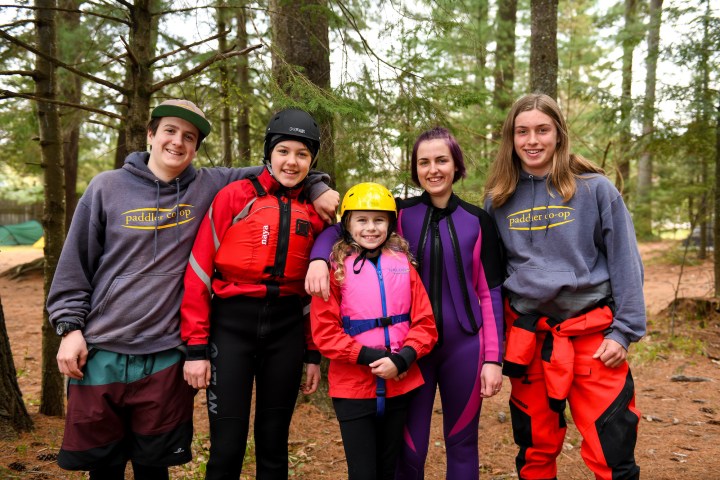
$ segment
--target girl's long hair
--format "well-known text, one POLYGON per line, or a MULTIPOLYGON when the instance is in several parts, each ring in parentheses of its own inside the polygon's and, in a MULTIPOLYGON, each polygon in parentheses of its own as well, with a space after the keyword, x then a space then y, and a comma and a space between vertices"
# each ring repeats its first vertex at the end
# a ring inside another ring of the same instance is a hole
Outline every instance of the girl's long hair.
MULTIPOLYGON (((331 264, 335 268, 334 277, 338 285, 342 284, 345 278, 345 266, 344 262, 347 257, 354 254, 360 254, 363 248, 353 240, 349 242, 343 237, 336 242, 333 246, 330 258, 331 264)), ((388 251, 392 253, 405 255, 413 267, 417 267, 417 263, 409 249, 409 245, 407 241, 396 233, 392 232, 386 241, 382 248, 383 252, 388 251)), ((350 214, 343 218, 343 223, 346 229, 349 222, 350 214)))
POLYGON ((553 121, 557 131, 557 144, 550 171, 548 175, 548 188, 551 183, 566 203, 572 198, 576 191, 576 179, 580 174, 591 173, 604 175, 604 170, 580 155, 570 153, 570 145, 567 124, 557 103, 548 95, 535 93, 526 95, 516 101, 509 112, 503 125, 500 147, 495 160, 491 166, 485 186, 485 198, 491 199, 494 208, 502 206, 514 193, 518 184, 522 167, 521 161, 514 149, 514 127, 515 119, 520 113, 536 110, 549 116, 553 121))

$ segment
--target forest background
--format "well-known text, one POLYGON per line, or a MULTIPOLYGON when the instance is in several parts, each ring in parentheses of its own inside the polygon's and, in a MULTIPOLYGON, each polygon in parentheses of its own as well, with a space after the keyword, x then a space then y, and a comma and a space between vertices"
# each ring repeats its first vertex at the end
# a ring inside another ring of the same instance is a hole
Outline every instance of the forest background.
MULTIPOLYGON (((412 192, 408 166, 413 141, 420 132, 436 125, 447 126, 457 136, 466 156, 468 176, 455 190, 470 202, 481 203, 484 177, 496 151, 501 124, 513 100, 528 92, 541 91, 556 97, 567 117, 574 150, 603 166, 625 197, 641 240, 700 229, 698 256, 704 257, 720 226, 712 221, 720 204, 720 96, 718 92, 720 65, 720 5, 710 0, 679 1, 645 0, 418 0, 414 1, 318 0, 211 1, 115 0, 36 0, 0 4, 0 199, 44 203, 45 281, 50 281, 76 201, 95 173, 120 166, 129 151, 146 150, 145 125, 151 107, 167 98, 189 98, 204 110, 215 128, 195 160, 198 166, 260 164, 264 126, 271 112, 290 106, 305 108, 319 118, 324 136, 319 168, 330 173, 340 194, 357 181, 380 181, 402 196, 412 192)), ((59 341, 44 321, 41 414, 63 415, 63 387, 53 358, 59 341)), ((0 424, 23 430, 21 401, 8 407, 11 416, 0 415, 0 424)), ((0 392, 18 390, 12 384, 0 392)), ((0 340, 8 340, 2 326, 0 340)))

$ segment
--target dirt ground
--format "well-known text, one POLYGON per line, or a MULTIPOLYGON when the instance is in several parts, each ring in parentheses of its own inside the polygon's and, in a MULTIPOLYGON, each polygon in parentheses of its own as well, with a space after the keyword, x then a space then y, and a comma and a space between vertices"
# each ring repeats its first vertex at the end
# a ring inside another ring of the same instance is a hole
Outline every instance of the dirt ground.
MULTIPOLYGON (((677 252, 676 244, 650 243, 641 246, 646 269, 645 295, 649 317, 648 336, 631 349, 630 357, 637 390, 637 405, 642 413, 636 456, 644 479, 720 479, 720 316, 716 303, 700 314, 693 309, 694 301, 682 302, 672 322, 667 308, 675 296, 680 268, 667 252, 677 252), (671 322, 676 336, 670 339, 671 322)), ((40 394, 40 357, 42 309, 42 280, 38 273, 16 280, 0 277, 0 292, 20 387, 36 428, 12 441, 0 441, 0 479, 84 479, 83 474, 62 471, 54 463, 63 432, 63 420, 38 414, 40 394)), ((338 426, 334 417, 309 404, 300 404, 296 410, 290 436, 291 478, 315 480, 348 478, 338 426)), ((512 438, 508 404, 509 384, 507 380, 500 395, 484 403, 480 429, 481 478, 504 479, 517 478, 514 466, 515 447, 512 438)), ((196 427, 195 462, 172 470, 172 479, 203 479, 202 468, 207 456, 207 420, 203 394, 196 398, 196 427)), ((580 456, 580 437, 569 418, 570 427, 559 463, 558 479, 593 479, 580 456)), ((685 267, 679 289, 679 297, 710 297, 713 292, 713 266, 708 261, 685 267)), ((441 429, 441 409, 438 401, 434 415, 426 479, 444 479, 444 445, 441 429)), ((0 251, 0 271, 41 256, 41 250, 3 247, 0 251)), ((243 479, 255 479, 251 462, 243 479)))

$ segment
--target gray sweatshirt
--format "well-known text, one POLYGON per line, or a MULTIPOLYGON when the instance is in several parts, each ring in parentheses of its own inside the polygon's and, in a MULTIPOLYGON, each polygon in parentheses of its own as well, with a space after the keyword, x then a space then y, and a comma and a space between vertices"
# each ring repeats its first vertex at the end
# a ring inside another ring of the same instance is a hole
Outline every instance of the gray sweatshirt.
POLYGON ((539 313, 564 318, 568 318, 608 297, 613 297, 615 313, 611 328, 605 337, 617 341, 627 349, 630 343, 637 341, 645 334, 646 316, 643 292, 643 268, 630 215, 618 191, 605 176, 587 173, 577 179, 577 191, 567 204, 552 186, 548 190, 545 177, 536 177, 522 172, 515 194, 499 209, 493 209, 488 199, 485 207, 495 220, 507 252, 507 276, 504 285, 512 306, 521 313, 539 313))
MULTIPOLYGON (((147 167, 149 152, 136 152, 128 156, 122 169, 104 172, 93 178, 78 204, 58 264, 48 297, 47 307, 52 325, 62 321, 80 325, 87 343, 92 346, 124 354, 147 354, 177 347, 182 344, 179 332, 179 309, 183 293, 184 273, 197 230, 217 192, 229 183, 251 175, 259 175, 264 167, 249 167, 244 169, 212 168, 196 169, 191 165, 176 179, 168 183, 158 179, 147 167)), ((330 187, 320 182, 326 175, 315 174, 308 180, 310 197, 314 199, 330 187)))

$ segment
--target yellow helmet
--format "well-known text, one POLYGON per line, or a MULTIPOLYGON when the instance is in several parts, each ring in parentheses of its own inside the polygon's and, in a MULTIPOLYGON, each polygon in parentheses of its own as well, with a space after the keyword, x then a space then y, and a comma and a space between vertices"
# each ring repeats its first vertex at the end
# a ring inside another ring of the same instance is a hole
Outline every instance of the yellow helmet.
POLYGON ((341 218, 346 211, 386 211, 396 213, 396 206, 394 198, 390 191, 385 187, 377 183, 368 182, 358 184, 350 188, 345 195, 341 204, 340 211, 341 218))

